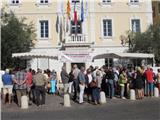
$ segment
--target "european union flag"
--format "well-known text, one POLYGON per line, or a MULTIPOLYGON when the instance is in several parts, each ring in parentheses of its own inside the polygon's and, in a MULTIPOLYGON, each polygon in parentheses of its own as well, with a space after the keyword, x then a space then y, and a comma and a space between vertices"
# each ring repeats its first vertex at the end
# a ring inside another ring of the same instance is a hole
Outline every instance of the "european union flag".
POLYGON ((85 21, 84 20, 84 11, 83 4, 83 0, 82 0, 81 5, 81 22, 85 21))

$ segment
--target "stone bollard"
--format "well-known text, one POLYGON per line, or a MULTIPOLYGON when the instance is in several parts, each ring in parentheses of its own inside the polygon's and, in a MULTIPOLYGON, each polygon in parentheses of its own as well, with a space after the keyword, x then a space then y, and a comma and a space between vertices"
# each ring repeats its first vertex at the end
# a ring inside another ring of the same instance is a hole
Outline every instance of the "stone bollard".
POLYGON ((24 95, 24 96, 21 97, 21 109, 28 109, 28 97, 24 95))
POLYGON ((159 91, 157 87, 155 87, 154 90, 154 97, 159 97, 159 91))
POLYGON ((135 94, 135 90, 133 89, 131 89, 130 92, 130 100, 136 100, 135 94))
POLYGON ((69 94, 64 94, 64 106, 66 107, 70 107, 71 106, 70 102, 70 98, 69 94))
POLYGON ((102 90, 100 93, 100 102, 103 103, 101 104, 106 103, 106 97, 104 92, 102 90))

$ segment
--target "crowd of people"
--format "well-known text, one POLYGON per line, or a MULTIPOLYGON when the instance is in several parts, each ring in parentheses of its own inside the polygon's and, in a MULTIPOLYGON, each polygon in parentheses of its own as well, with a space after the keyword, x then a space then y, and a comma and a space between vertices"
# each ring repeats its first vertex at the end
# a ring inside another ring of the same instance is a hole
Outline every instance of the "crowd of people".
POLYGON ((5 104, 7 100, 9 104, 13 101, 17 102, 17 104, 20 108, 21 106, 21 98, 23 95, 27 95, 29 99, 29 104, 30 106, 33 102, 34 103, 38 106, 42 106, 45 105, 46 93, 47 92, 50 94, 54 94, 56 90, 56 78, 57 74, 55 70, 50 71, 49 69, 42 71, 41 69, 37 69, 37 73, 35 70, 29 69, 19 69, 19 68, 11 72, 9 69, 6 69, 5 73, 2 77, 3 86, 2 93, 2 98, 5 104))
POLYGON ((158 73, 157 75, 152 71, 154 70, 148 66, 147 65, 147 68, 143 67, 145 66, 133 68, 128 69, 123 67, 109 68, 104 66, 100 68, 96 67, 94 69, 91 65, 90 67, 86 69, 82 66, 79 70, 77 66, 78 65, 74 65, 70 73, 68 74, 64 65, 62 68, 61 77, 62 78, 62 82, 64 85, 64 92, 67 92, 67 89, 70 94, 73 90, 73 100, 75 101, 79 100, 78 101, 81 105, 84 101, 83 99, 85 93, 87 96, 88 102, 91 102, 95 104, 100 104, 100 92, 103 91, 105 92, 106 96, 110 98, 110 99, 114 99, 117 97, 119 97, 123 99, 129 98, 129 90, 131 89, 135 89, 136 93, 136 98, 139 99, 143 99, 145 95, 146 96, 153 96, 155 86, 159 88, 160 91, 160 69, 158 69, 158 73), (79 97, 77 97, 77 91, 79 91, 79 97))
MULTIPOLYGON (((106 97, 109 97, 110 99, 114 99, 118 97, 122 99, 129 98, 129 89, 135 89, 136 93, 136 99, 142 99, 146 96, 153 96, 155 86, 160 90, 160 70, 159 68, 156 75, 150 66, 144 67, 144 66, 132 68, 117 67, 113 67, 107 68, 109 67, 104 66, 100 68, 96 66, 97 67, 90 66, 88 69, 83 66, 79 69, 77 65, 75 64, 69 73, 63 65, 60 75, 63 86, 63 94, 69 94, 73 101, 80 103, 78 104, 83 104, 86 98, 88 102, 96 105, 100 104, 100 92, 104 90, 106 97)), ((54 70, 50 71, 49 69, 42 71, 41 69, 37 69, 37 71, 30 69, 19 69, 12 71, 7 68, 4 75, 3 73, 2 79, 3 85, 2 98, 6 104, 6 97, 9 104, 13 101, 17 101, 17 104, 20 108, 21 104, 21 96, 27 95, 29 99, 29 104, 35 103, 37 106, 41 106, 45 105, 46 93, 51 94, 55 94, 59 92, 59 89, 57 89, 57 72, 54 70)))

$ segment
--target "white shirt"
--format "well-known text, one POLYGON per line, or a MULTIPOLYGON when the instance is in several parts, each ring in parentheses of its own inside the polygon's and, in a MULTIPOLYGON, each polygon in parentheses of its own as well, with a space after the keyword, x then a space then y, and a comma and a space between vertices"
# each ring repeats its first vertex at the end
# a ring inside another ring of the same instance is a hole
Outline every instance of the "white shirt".
POLYGON ((90 74, 88 74, 88 82, 91 83, 92 79, 92 75, 90 74))

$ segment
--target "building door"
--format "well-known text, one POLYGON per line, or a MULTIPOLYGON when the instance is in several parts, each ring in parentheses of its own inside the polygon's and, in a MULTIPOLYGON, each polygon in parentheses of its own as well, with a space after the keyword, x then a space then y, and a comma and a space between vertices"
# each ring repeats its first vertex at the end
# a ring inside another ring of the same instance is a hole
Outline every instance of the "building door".
POLYGON ((85 67, 85 63, 71 63, 71 65, 72 69, 74 64, 75 65, 76 64, 78 66, 79 70, 82 66, 85 67))
POLYGON ((82 34, 82 22, 81 21, 77 21, 77 25, 75 25, 74 21, 71 21, 71 34, 82 34))
POLYGON ((108 58, 106 59, 105 60, 105 66, 109 67, 113 67, 113 59, 112 58, 108 58))

